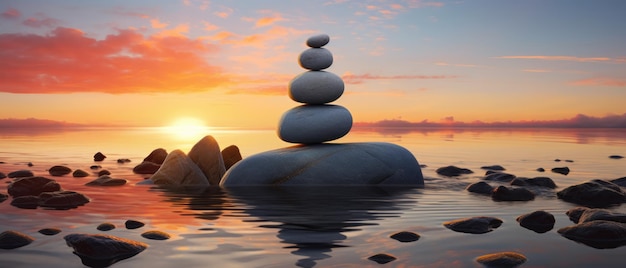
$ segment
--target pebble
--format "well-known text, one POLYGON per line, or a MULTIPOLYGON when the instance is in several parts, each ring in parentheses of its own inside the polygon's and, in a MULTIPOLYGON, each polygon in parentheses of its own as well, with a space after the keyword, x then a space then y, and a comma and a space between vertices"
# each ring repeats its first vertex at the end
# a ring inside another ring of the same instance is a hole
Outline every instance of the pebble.
POLYGON ((557 173, 564 175, 568 175, 570 171, 571 170, 567 167, 556 167, 551 169, 552 172, 557 173))
POLYGON ((145 224, 142 222, 134 220, 127 220, 125 223, 125 227, 128 229, 137 229, 143 227, 145 224))
POLYGON ((620 159, 624 158, 624 156, 618 155, 610 155, 609 158, 612 159, 620 159))
POLYGON ((391 238, 404 243, 409 242, 413 242, 419 240, 420 236, 420 235, 415 233, 406 231, 401 231, 403 232, 399 232, 392 235, 389 237, 391 238))
POLYGON ((474 173, 472 170, 464 168, 460 168, 455 166, 445 166, 447 167, 442 167, 437 169, 436 172, 437 174, 450 177, 459 176, 465 174, 470 174, 474 173))
POLYGON ((81 169, 76 169, 72 174, 73 177, 85 177, 89 176, 89 173, 81 169))
POLYGON ((46 235, 50 236, 55 235, 61 232, 61 229, 55 228, 42 228, 44 229, 40 229, 38 232, 44 235, 46 235))
POLYGON ((485 233, 490 232, 499 227, 500 227, 503 222, 502 220, 494 217, 489 217, 484 216, 480 217, 463 218, 445 222, 442 224, 447 228, 459 232, 475 234, 481 234, 485 233))
POLYGON ((153 240, 166 240, 170 238, 171 236, 167 233, 161 231, 155 230, 151 231, 147 231, 141 234, 142 237, 153 240))
POLYGON ((100 171, 99 171, 97 175, 100 177, 100 176, 109 175, 111 174, 111 172, 105 169, 100 171))
POLYGON ((95 161, 100 162, 98 161, 103 161, 106 157, 103 153, 99 152, 98 152, 93 156, 94 160, 95 161))
POLYGON ((556 220, 554 216, 550 213, 540 210, 525 214, 521 215, 515 219, 523 227, 534 231, 538 233, 544 233, 551 230, 554 226, 556 220))
POLYGON ((30 177, 34 176, 34 173, 32 171, 28 170, 19 170, 8 173, 7 176, 10 178, 17 178, 26 177, 30 177))
POLYGON ((56 165, 56 166, 51 167, 48 171, 51 176, 62 176, 71 173, 72 171, 71 169, 65 166, 56 165))
POLYGON ((102 231, 109 231, 114 229, 117 227, 114 224, 106 222, 107 223, 102 223, 97 226, 96 229, 102 231))
POLYGON ((385 253, 381 253, 368 257, 369 261, 370 260, 380 264, 385 264, 393 261, 397 259, 397 258, 391 255, 385 253))
POLYGON ((526 262, 527 258, 523 255, 519 253, 513 252, 499 252, 495 253, 483 255, 476 258, 476 261, 488 267, 515 267, 520 265, 526 262))

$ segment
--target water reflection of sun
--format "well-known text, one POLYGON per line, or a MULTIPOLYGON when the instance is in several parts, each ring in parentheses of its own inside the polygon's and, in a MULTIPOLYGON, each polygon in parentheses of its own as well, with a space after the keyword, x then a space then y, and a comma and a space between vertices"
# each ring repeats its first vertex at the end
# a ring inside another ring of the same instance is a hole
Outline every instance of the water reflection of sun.
POLYGON ((206 126, 205 122, 199 119, 190 117, 183 117, 177 119, 167 126, 161 127, 164 131, 180 139, 187 140, 196 140, 201 138, 208 134, 210 130, 210 127, 206 126))

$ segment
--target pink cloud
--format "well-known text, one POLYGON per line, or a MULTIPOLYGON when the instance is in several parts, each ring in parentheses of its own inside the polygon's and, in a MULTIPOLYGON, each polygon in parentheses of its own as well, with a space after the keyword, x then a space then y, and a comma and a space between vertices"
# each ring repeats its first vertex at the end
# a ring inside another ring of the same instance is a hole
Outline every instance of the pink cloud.
POLYGON ((3 18, 10 19, 17 19, 22 16, 21 15, 20 11, 14 8, 10 8, 1 13, 0 14, 3 18))
POLYGON ((565 56, 557 56, 535 55, 530 55, 526 56, 500 56, 494 58, 503 59, 523 59, 538 60, 561 61, 586 62, 621 62, 620 59, 614 59, 607 57, 587 57, 565 56))
POLYGON ((457 76, 441 75, 395 75, 389 76, 377 75, 373 75, 368 73, 364 74, 359 74, 345 73, 342 78, 346 84, 360 84, 367 80, 402 80, 409 79, 407 80, 420 79, 450 79, 457 78, 457 76))
POLYGON ((150 22, 152 28, 156 29, 160 29, 164 28, 168 26, 168 24, 160 22, 158 19, 151 19, 150 22))
POLYGON ((621 79, 609 78, 587 78, 589 79, 585 79, 574 81, 570 83, 571 85, 580 86, 599 86, 620 87, 626 87, 626 80, 621 79))

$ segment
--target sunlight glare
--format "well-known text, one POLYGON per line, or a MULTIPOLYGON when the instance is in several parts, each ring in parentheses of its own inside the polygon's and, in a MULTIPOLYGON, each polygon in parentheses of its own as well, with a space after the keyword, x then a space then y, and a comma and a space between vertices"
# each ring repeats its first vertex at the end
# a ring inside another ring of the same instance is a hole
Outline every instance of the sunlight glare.
POLYGON ((204 121, 196 118, 189 117, 177 118, 172 124, 167 126, 163 127, 164 131, 173 135, 178 138, 186 140, 197 139, 209 134, 210 127, 206 126, 204 121))

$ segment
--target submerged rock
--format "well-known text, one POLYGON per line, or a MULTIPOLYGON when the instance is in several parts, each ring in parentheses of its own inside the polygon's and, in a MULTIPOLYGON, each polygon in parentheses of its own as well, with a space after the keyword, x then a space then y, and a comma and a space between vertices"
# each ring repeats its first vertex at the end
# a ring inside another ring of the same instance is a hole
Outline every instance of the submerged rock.
POLYGON ((96 174, 100 177, 105 175, 109 175, 112 173, 108 170, 105 169, 101 170, 96 174))
POLYGON ((13 197, 28 196, 36 196, 43 192, 49 192, 58 191, 62 188, 56 181, 48 178, 42 177, 36 176, 38 177, 25 177, 16 179, 10 183, 7 190, 9 195, 13 197))
POLYGON ((56 228, 42 228, 44 229, 40 229, 38 232, 44 235, 50 236, 55 235, 61 232, 63 230, 56 228))
POLYGON ((19 208, 26 209, 36 209, 39 205, 39 200, 38 196, 26 195, 28 196, 24 196, 14 197, 12 201, 11 200, 11 205, 19 208))
POLYGON ((420 235, 415 233, 406 231, 401 231, 403 232, 399 232, 392 235, 389 237, 391 238, 404 243, 409 242, 413 242, 419 240, 420 236, 420 235))
POLYGON ((556 167, 551 169, 552 172, 557 173, 564 175, 568 175, 570 171, 571 170, 567 167, 556 167))
POLYGON ((368 259, 375 262, 380 264, 384 264, 388 263, 397 259, 397 258, 391 255, 384 253, 379 253, 381 254, 376 254, 372 256, 368 257, 368 259))
POLYGON ((524 188, 514 188, 503 186, 499 186, 492 192, 492 199, 496 201, 529 201, 535 199, 535 194, 528 190, 524 188))
POLYGON ((127 220, 125 223, 125 227, 128 229, 137 229, 143 227, 145 224, 142 222, 134 220, 127 220))
POLYGON ((608 210, 595 208, 578 207, 568 210, 566 213, 570 220, 576 223, 581 223, 599 220, 615 221, 616 222, 626 223, 626 214, 622 213, 614 212, 608 210))
POLYGON ((9 230, 0 233, 0 249, 13 249, 25 246, 33 242, 34 238, 20 232, 9 230))
POLYGON ((377 142, 375 143, 319 144, 304 146, 296 146, 265 152, 248 157, 234 166, 225 174, 221 184, 225 186, 258 185, 273 185, 277 184, 286 185, 405 185, 422 186, 424 182, 419 164, 412 154, 404 148, 394 144, 377 142))
POLYGON ((28 170, 18 170, 9 173, 6 175, 10 178, 15 178, 30 177, 34 176, 34 173, 32 171, 28 170))
POLYGON ((575 203, 581 205, 595 207, 605 207, 620 204, 626 201, 626 195, 619 186, 610 182, 601 180, 594 180, 575 185, 570 186, 558 192, 557 193, 557 197, 565 201, 575 203))
POLYGON ((526 214, 520 216, 516 219, 522 227, 532 230, 538 233, 544 233, 549 231, 553 229, 555 222, 555 217, 551 214, 547 212, 539 210, 526 214))
POLYGON ((436 170, 437 174, 450 177, 458 176, 466 174, 471 174, 474 172, 469 169, 456 167, 457 166, 447 166, 445 167, 441 167, 436 170))
POLYGON ((0 203, 8 199, 8 195, 4 194, 5 193, 0 193, 0 203))
POLYGON ((85 184, 87 186, 120 186, 125 185, 128 181, 125 179, 117 178, 113 178, 107 175, 102 175, 96 179, 85 184))
POLYGON ((226 170, 222 156, 221 151, 217 142, 212 136, 205 136, 192 147, 188 154, 188 156, 201 170, 210 185, 219 185, 220 181, 226 170))
POLYGON ((73 177, 85 177, 90 176, 88 175, 90 174, 85 171, 80 169, 76 169, 72 174, 73 177))
POLYGON ((159 164, 159 165, 163 163, 168 154, 166 150, 162 148, 156 148, 158 149, 154 149, 143 161, 145 162, 149 162, 157 164, 159 164))
POLYGON ((594 248, 602 249, 615 248, 626 245, 626 224, 618 222, 602 220, 596 220, 594 221, 586 222, 562 228, 558 230, 558 233, 567 238, 574 241, 579 242, 594 248))
POLYGON ((156 173, 161 166, 160 164, 152 163, 154 162, 144 161, 133 168, 133 172, 137 174, 152 174, 156 173))
POLYGON ((610 180, 610 182, 622 187, 626 187, 626 177, 621 177, 623 178, 613 179, 615 180, 610 180))
POLYGON ((485 233, 490 232, 499 227, 500 227, 503 221, 499 219, 494 217, 489 217, 484 216, 480 217, 475 217, 458 219, 442 223, 445 227, 454 231, 466 233, 477 234, 481 234, 485 233))
POLYGON ((38 204, 40 207, 56 209, 64 210, 67 209, 76 208, 90 202, 89 198, 83 194, 72 191, 57 191, 55 192, 46 192, 42 193, 38 196, 39 200, 38 204))
POLYGON ((494 189, 494 187, 483 181, 478 181, 480 182, 473 183, 467 186, 466 189, 467 191, 475 193, 487 195, 491 195, 494 189))
POLYGON ((151 231, 147 231, 141 234, 142 237, 153 240, 166 240, 170 238, 171 236, 167 233, 161 231, 155 230, 151 231))
POLYGON ((506 169, 500 165, 492 165, 490 166, 482 166, 481 169, 491 170, 496 171, 503 171, 506 169))
POLYGON ((0 179, 3 179, 7 177, 7 175, 2 172, 0 172, 0 179))
POLYGON ((56 166, 51 167, 48 171, 51 176, 61 176, 66 175, 72 172, 73 171, 69 168, 65 166, 56 165, 56 166))
POLYGON ((476 261, 488 267, 516 267, 526 262, 527 258, 523 255, 519 253, 513 252, 497 252, 499 253, 488 254, 477 257, 476 261))
POLYGON ((620 159, 624 158, 624 156, 618 155, 610 155, 609 158, 612 159, 620 159))
POLYGON ((74 249, 74 253, 81 258, 83 264, 90 267, 107 267, 121 260, 132 257, 140 253, 148 247, 148 245, 144 243, 132 240, 109 235, 93 234, 71 234, 64 237, 66 244, 74 249))
POLYGON ((509 182, 510 182, 517 177, 516 176, 512 174, 501 172, 488 172, 488 173, 484 178, 484 180, 490 181, 509 182))
POLYGON ((169 153, 165 160, 157 172, 151 176, 151 180, 158 185, 170 185, 174 186, 187 185, 210 185, 206 177, 202 171, 187 155, 180 150, 174 150, 169 153))
POLYGON ((94 160, 95 161, 99 162, 104 160, 106 157, 103 153, 99 152, 98 152, 93 156, 94 160))
POLYGON ((97 226, 96 229, 102 231, 109 231, 114 229, 117 227, 114 224, 106 222, 107 223, 102 223, 97 226))

